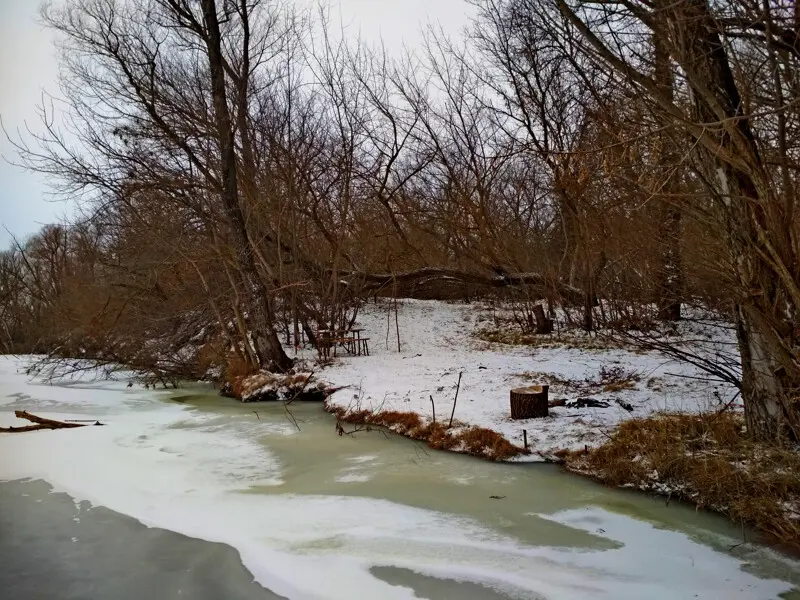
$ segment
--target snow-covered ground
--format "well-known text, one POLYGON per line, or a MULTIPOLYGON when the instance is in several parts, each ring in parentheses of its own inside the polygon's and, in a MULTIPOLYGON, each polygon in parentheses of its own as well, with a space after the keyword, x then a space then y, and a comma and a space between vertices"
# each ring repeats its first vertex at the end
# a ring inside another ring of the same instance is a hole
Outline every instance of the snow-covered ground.
MULTIPOLYGON (((602 443, 619 423, 627 419, 644 417, 659 411, 698 412, 720 407, 733 399, 737 391, 729 384, 709 380, 698 368, 671 360, 658 353, 616 349, 589 350, 572 346, 536 347, 484 343, 473 335, 477 328, 486 326, 487 309, 478 304, 453 304, 436 301, 402 300, 398 312, 401 352, 397 350, 395 316, 390 303, 364 306, 357 321, 370 341, 370 356, 342 356, 317 376, 336 385, 351 385, 328 400, 336 406, 357 410, 411 411, 432 418, 431 395, 438 419, 450 417, 459 374, 463 372, 455 413, 456 420, 494 430, 521 447, 525 429, 532 452, 519 460, 540 460, 560 449, 576 450, 602 443), (550 382, 551 376, 581 384, 577 387, 551 384, 550 399, 589 397, 610 403, 610 408, 551 408, 548 419, 511 420, 508 394, 512 388, 550 382), (616 368, 638 376, 633 388, 609 392, 601 385, 586 385, 586 380, 598 381, 601 371, 616 368), (629 404, 634 411, 623 409, 616 400, 629 404)), ((723 331, 705 328, 704 333, 719 337, 719 343, 729 347, 735 340, 723 331)))

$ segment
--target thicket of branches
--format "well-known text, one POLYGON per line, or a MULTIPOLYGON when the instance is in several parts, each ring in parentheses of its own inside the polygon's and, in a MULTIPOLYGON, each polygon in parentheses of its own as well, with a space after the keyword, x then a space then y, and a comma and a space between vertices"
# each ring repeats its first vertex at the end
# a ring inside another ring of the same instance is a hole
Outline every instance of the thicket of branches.
POLYGON ((797 341, 800 295, 796 202, 799 156, 800 12, 791 0, 474 0, 478 17, 458 41, 431 30, 424 47, 402 58, 342 40, 321 13, 303 12, 290 3, 246 0, 67 0, 60 9, 45 8, 44 18, 60 35, 62 124, 44 109, 42 133, 17 140, 24 165, 48 176, 58 194, 81 198, 85 219, 50 228, 0 255, 0 342, 5 351, 48 351, 120 361, 167 373, 194 374, 235 358, 246 365, 283 369, 291 365, 281 338, 350 322, 364 297, 450 290, 522 289, 525 296, 571 307, 585 330, 612 323, 625 328, 650 319, 678 320, 686 300, 722 308, 737 325, 742 366, 741 388, 750 430, 759 437, 800 436, 800 367, 797 341))

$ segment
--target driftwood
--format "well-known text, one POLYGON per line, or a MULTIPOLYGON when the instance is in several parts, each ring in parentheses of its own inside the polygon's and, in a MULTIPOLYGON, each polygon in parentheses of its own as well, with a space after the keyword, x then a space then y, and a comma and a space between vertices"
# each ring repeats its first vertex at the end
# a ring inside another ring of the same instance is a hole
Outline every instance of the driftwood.
MULTIPOLYGON (((83 427, 87 426, 87 423, 75 422, 66 422, 40 417, 23 410, 24 411, 15 411, 15 417, 31 421, 34 425, 21 426, 17 427, 0 427, 0 432, 7 433, 33 431, 47 429, 63 429, 83 427)), ((95 426, 104 425, 98 421, 93 421, 95 426)))

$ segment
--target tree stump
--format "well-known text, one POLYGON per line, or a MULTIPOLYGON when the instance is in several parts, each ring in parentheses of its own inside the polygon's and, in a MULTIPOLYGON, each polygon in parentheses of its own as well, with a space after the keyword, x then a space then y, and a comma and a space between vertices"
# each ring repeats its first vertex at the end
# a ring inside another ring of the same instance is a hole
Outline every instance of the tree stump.
POLYGON ((510 401, 511 415, 512 419, 540 418, 547 417, 549 413, 548 397, 549 385, 538 385, 521 388, 517 388, 510 391, 510 401))

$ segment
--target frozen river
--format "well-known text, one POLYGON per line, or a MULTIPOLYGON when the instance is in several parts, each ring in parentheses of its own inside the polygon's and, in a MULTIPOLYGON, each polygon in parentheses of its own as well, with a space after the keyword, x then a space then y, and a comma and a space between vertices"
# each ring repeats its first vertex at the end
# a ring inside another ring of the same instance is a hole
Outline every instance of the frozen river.
POLYGON ((317 405, 299 404, 290 408, 299 430, 281 405, 245 405, 219 397, 202 385, 165 393, 126 387, 125 382, 75 381, 51 385, 33 381, 20 372, 21 360, 0 357, 0 424, 15 424, 14 409, 58 418, 99 418, 107 426, 0 435, 0 482, 0 522, 0 589, 13 589, 15 598, 148 598, 239 599, 284 597, 294 600, 450 599, 545 599, 799 598, 800 563, 759 545, 742 542, 742 530, 713 515, 661 499, 606 488, 542 464, 493 464, 468 457, 431 451, 414 442, 375 430, 337 437, 332 418, 317 405))

